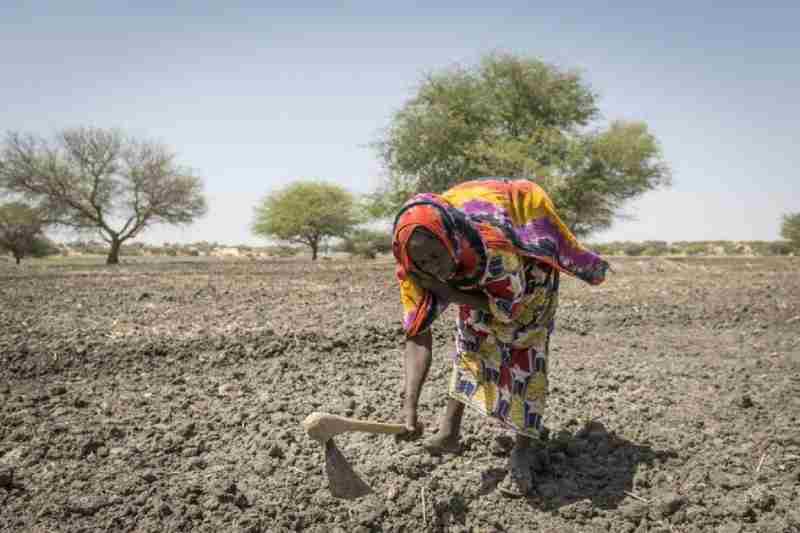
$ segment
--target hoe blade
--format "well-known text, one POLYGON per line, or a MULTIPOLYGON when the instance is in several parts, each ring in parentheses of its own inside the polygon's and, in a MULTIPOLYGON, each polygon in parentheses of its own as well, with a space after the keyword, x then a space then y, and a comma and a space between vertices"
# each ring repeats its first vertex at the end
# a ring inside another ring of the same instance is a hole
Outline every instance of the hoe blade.
POLYGON ((371 488, 362 480, 336 446, 332 438, 325 443, 325 469, 331 493, 334 497, 339 498, 352 500, 362 497, 373 492, 371 488))

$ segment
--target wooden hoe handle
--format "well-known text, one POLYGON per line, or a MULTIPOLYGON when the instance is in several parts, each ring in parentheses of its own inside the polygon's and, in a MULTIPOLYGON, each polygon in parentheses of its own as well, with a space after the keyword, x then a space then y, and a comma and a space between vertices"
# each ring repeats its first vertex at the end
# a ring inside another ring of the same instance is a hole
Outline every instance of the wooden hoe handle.
POLYGON ((311 439, 324 443, 336 435, 347 432, 357 431, 370 433, 387 434, 397 434, 402 433, 407 430, 404 425, 400 424, 382 423, 345 417, 319 412, 313 412, 301 423, 311 439))

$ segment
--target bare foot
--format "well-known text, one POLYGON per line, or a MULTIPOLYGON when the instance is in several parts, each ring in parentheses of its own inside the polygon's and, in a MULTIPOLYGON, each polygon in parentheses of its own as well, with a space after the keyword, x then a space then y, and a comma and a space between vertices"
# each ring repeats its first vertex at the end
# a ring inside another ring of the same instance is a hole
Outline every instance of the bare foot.
POLYGON ((427 439, 423 443, 423 447, 432 455, 439 455, 447 453, 454 454, 459 454, 462 450, 460 439, 458 435, 449 435, 442 433, 437 433, 437 434, 427 439))
POLYGON ((532 491, 534 486, 534 481, 532 469, 533 463, 530 453, 532 451, 526 447, 516 447, 512 450, 509 460, 509 474, 499 488, 504 493, 509 496, 521 497, 529 495, 532 491))

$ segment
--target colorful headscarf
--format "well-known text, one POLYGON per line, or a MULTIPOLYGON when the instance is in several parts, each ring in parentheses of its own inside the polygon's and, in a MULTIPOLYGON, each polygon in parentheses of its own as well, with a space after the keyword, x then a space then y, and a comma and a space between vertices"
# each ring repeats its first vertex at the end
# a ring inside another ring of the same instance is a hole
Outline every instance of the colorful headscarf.
POLYGON ((421 228, 426 230, 435 236, 447 250, 455 263, 458 263, 458 243, 446 226, 441 214, 437 208, 431 205, 421 203, 403 209, 395 224, 393 243, 393 253, 399 264, 406 273, 412 269, 413 262, 407 249, 412 235, 415 230, 421 228))
POLYGON ((408 335, 415 335, 428 327, 445 302, 438 302, 435 295, 418 287, 410 287, 406 276, 413 264, 407 252, 408 241, 415 228, 423 227, 438 237, 453 255, 457 263, 456 276, 450 283, 462 288, 475 288, 483 277, 486 260, 486 247, 507 250, 522 256, 541 261, 591 284, 598 284, 603 282, 609 264, 596 254, 583 247, 559 218, 549 197, 538 185, 527 180, 513 180, 498 178, 490 178, 459 184, 441 195, 423 194, 414 197, 402 207, 395 220, 393 235, 393 250, 397 263, 397 277, 404 286, 404 306, 413 308, 403 322, 408 335))

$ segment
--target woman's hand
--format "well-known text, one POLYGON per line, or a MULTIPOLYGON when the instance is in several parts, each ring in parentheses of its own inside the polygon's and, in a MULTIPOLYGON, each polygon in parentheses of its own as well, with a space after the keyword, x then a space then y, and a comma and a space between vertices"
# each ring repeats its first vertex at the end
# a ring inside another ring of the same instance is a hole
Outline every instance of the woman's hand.
POLYGON ((410 441, 417 440, 423 433, 423 427, 417 419, 416 409, 407 407, 403 409, 401 416, 406 429, 405 433, 396 434, 394 438, 398 441, 410 441))

